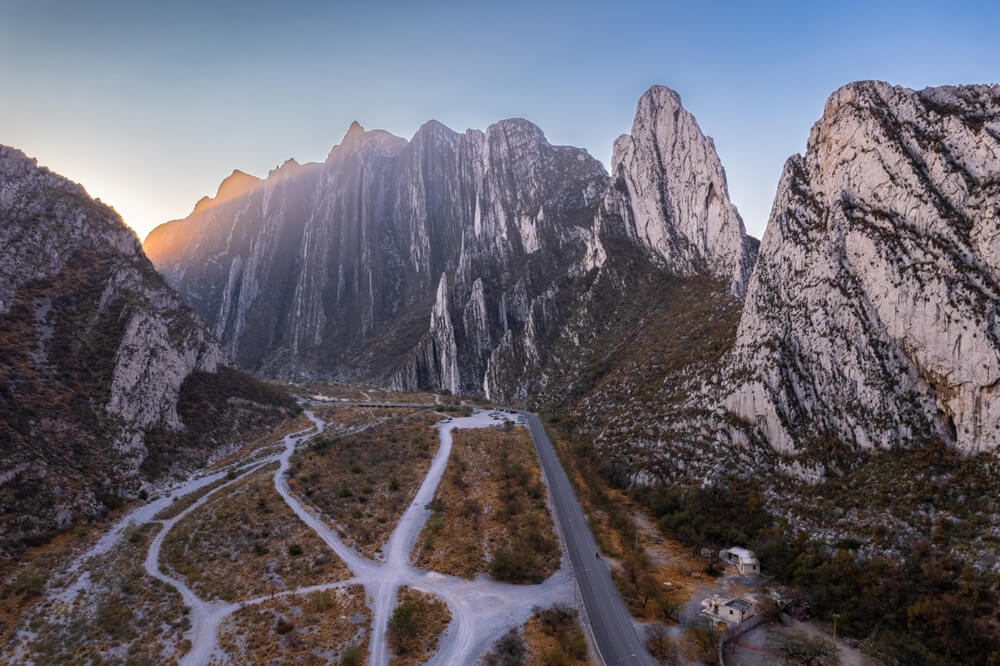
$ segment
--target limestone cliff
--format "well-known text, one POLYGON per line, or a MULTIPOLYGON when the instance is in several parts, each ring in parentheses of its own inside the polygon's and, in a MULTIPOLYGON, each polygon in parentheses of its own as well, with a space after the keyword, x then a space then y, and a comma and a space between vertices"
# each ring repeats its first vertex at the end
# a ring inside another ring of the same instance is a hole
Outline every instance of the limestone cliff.
POLYGON ((668 273, 680 276, 708 273, 729 282, 733 295, 743 297, 757 253, 758 242, 746 235, 742 219, 729 199, 726 176, 711 139, 703 135, 695 119, 682 105, 679 94, 663 86, 653 86, 640 98, 631 133, 620 137, 615 143, 612 161, 612 183, 604 197, 599 225, 606 232, 621 231, 647 250, 668 273))
MULTIPOLYGON (((618 274, 604 248, 639 248, 667 275, 715 274, 741 295, 757 248, 728 198, 724 174, 713 146, 671 90, 656 86, 640 100, 631 136, 618 140, 613 183, 600 164, 581 149, 550 145, 538 127, 523 119, 504 120, 485 129, 457 133, 436 122, 425 123, 410 141, 354 124, 323 164, 283 166, 260 182, 239 181, 241 195, 202 202, 188 218, 163 224, 147 237, 144 248, 156 266, 210 326, 242 367, 268 376, 373 380, 397 388, 436 387, 502 399, 525 399, 537 394, 558 371, 549 367, 564 361, 550 354, 559 339, 581 333, 566 328, 601 323, 602 311, 577 311, 597 273, 618 274)), ((630 297, 627 278, 616 282, 620 298, 630 297)))
POLYGON ((740 386, 726 401, 737 414, 753 422, 775 449, 792 451, 826 435, 858 447, 886 447, 938 436, 968 453, 1000 446, 1000 86, 945 87, 914 91, 878 82, 859 82, 843 87, 830 97, 820 121, 812 129, 805 155, 787 160, 748 293, 736 343, 734 381, 740 386))

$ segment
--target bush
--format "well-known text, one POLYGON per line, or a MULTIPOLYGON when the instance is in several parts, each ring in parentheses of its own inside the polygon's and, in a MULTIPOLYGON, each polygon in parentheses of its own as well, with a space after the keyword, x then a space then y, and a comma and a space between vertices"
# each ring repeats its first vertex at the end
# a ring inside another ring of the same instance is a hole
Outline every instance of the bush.
POLYGON ((330 591, 322 590, 311 593, 308 598, 309 605, 312 611, 318 613, 325 612, 336 605, 334 595, 330 591))
POLYGON ((46 581, 46 576, 39 572, 29 570, 21 573, 17 576, 11 585, 12 591, 16 594, 35 596, 40 596, 44 588, 46 581))
POLYGON ((288 551, 289 555, 295 557, 303 555, 303 549, 301 545, 297 543, 293 543, 288 546, 288 551))
POLYGON ((520 633, 516 628, 512 628, 494 644, 493 649, 482 658, 482 666, 518 666, 524 662, 527 651, 527 647, 520 633))
POLYGON ((134 544, 139 544, 143 542, 145 538, 141 526, 134 523, 130 523, 124 530, 123 534, 129 543, 134 544))
POLYGON ((279 617, 274 628, 276 634, 283 635, 290 632, 294 629, 294 625, 290 621, 283 617, 279 617))
POLYGON ((346 647, 343 651, 340 658, 340 664, 343 666, 360 666, 364 661, 364 648, 360 645, 355 643, 346 647))
POLYGON ((499 581, 514 583, 541 582, 537 562, 532 553, 523 551, 513 551, 504 549, 497 552, 487 567, 490 576, 499 581))
POLYGON ((388 641, 390 646, 394 651, 399 652, 406 639, 415 637, 420 631, 418 616, 420 605, 414 601, 404 601, 395 608, 388 623, 388 641))

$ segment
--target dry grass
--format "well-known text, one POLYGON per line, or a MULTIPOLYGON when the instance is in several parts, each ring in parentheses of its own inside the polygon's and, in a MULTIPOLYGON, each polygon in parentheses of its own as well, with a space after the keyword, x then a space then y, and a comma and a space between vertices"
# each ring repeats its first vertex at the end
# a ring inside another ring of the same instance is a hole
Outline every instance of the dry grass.
POLYGON ((223 477, 192 492, 175 499, 172 503, 155 514, 154 520, 168 520, 180 514, 195 503, 204 496, 228 482, 230 479, 223 477))
POLYGON ((426 411, 426 408, 381 408, 350 405, 335 406, 314 408, 313 412, 326 423, 327 434, 347 434, 363 428, 390 421, 394 418, 407 416, 419 411, 426 411))
POLYGON ((428 392, 397 392, 361 385, 317 382, 295 386, 293 390, 304 396, 323 395, 331 398, 344 399, 352 401, 379 401, 429 403, 435 402, 435 395, 428 392))
POLYGON ((438 431, 430 427, 441 419, 426 409, 414 413, 394 416, 367 428, 348 434, 325 434, 312 439, 309 446, 292 456, 289 483, 291 490, 305 502, 314 506, 325 519, 339 529, 345 541, 367 556, 372 557, 379 552, 405 509, 409 499, 423 479, 439 443, 438 431))
POLYGON ((539 583, 560 567, 560 551, 546 503, 546 493, 531 438, 522 427, 507 431, 492 429, 453 430, 453 445, 448 465, 432 504, 433 512, 414 549, 413 560, 420 567, 470 579, 480 573, 488 572, 496 578, 517 583, 539 583))
POLYGON ((71 530, 60 533, 45 543, 26 549, 15 559, 0 559, 0 645, 8 644, 13 637, 13 633, 30 614, 31 610, 43 599, 47 582, 57 586, 69 584, 69 580, 49 580, 53 573, 62 570, 68 562, 82 554, 96 542, 109 525, 109 519, 103 519, 88 526, 82 524, 71 530))
POLYGON ((274 463, 225 489, 181 520, 166 538, 161 553, 161 564, 183 579, 202 598, 211 599, 217 597, 227 601, 244 600, 284 590, 341 580, 349 575, 348 570, 315 533, 299 520, 273 487, 274 463))
POLYGON ((273 598, 261 603, 244 607, 223 622, 219 629, 219 644, 231 663, 246 664, 328 664, 333 663, 359 665, 367 662, 371 620, 371 612, 365 604, 365 594, 362 585, 273 598))
POLYGON ((545 609, 537 607, 533 609, 534 613, 521 628, 514 628, 499 639, 479 661, 480 666, 509 666, 513 664, 532 666, 560 666, 591 665, 595 663, 590 657, 588 645, 576 609, 561 604, 545 609))
MULTIPOLYGON (((182 635, 191 624, 180 596, 173 588, 145 574, 143 564, 149 543, 161 527, 156 524, 128 527, 120 544, 105 555, 91 559, 85 568, 90 583, 70 605, 48 600, 28 625, 36 635, 26 646, 26 654, 34 664, 94 663, 174 664, 190 647, 182 635)), ((16 647, 8 642, 2 657, 5 663, 16 663, 7 650, 16 647)))
POLYGON ((447 627, 451 619, 450 611, 444 602, 431 595, 403 585, 397 593, 397 606, 389 622, 389 629, 387 635, 388 644, 393 651, 389 666, 409 666, 426 662, 436 651, 439 636, 447 627))
POLYGON ((715 578, 704 573, 709 562, 677 541, 661 534, 644 507, 620 490, 610 487, 597 470, 594 461, 579 455, 561 430, 549 427, 548 432, 588 519, 589 524, 602 553, 611 569, 612 576, 632 615, 642 621, 673 620, 677 608, 688 602, 699 587, 713 582, 715 578))
POLYGON ((209 467, 209 471, 218 471, 230 465, 249 462, 255 458, 265 456, 278 451, 283 447, 281 440, 287 435, 305 430, 312 427, 312 422, 303 415, 287 419, 274 430, 244 445, 237 450, 218 459, 209 467))
POLYGON ((570 613, 568 608, 558 606, 544 610, 538 610, 524 625, 524 637, 528 655, 524 666, 553 666, 587 664, 594 664, 589 655, 588 645, 575 610, 570 613))

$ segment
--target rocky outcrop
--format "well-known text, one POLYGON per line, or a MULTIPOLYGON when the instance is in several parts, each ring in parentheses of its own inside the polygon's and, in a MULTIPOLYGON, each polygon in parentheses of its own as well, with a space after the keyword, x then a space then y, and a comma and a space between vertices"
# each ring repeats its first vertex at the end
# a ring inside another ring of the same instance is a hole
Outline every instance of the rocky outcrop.
POLYGON ((776 449, 798 451, 817 439, 830 438, 857 447, 887 447, 937 436, 967 452, 995 449, 1000 445, 1000 135, 1000 86, 937 87, 917 92, 875 81, 847 85, 830 96, 821 119, 812 129, 805 156, 793 156, 785 166, 755 272, 751 280, 737 341, 734 378, 739 387, 726 401, 731 410, 753 423, 776 449))
POLYGON ((150 456, 147 435, 152 429, 180 435, 187 428, 177 409, 185 379, 193 373, 213 374, 224 359, 223 349, 146 259, 136 238, 113 210, 90 198, 80 186, 46 170, 16 150, 0 146, 0 330, 0 457, 5 462, 0 484, 0 552, 24 539, 65 527, 77 516, 97 513, 107 503, 136 495, 144 478, 142 467, 150 456))
POLYGON ((734 295, 742 297, 746 289, 757 253, 758 241, 746 235, 742 219, 729 198, 726 176, 711 139, 703 135, 695 119, 682 105, 679 94, 663 86, 653 86, 639 100, 631 134, 623 135, 615 142, 612 160, 612 184, 605 195, 598 224, 605 233, 621 232, 646 249, 667 272, 680 276, 709 273, 728 282, 734 295))

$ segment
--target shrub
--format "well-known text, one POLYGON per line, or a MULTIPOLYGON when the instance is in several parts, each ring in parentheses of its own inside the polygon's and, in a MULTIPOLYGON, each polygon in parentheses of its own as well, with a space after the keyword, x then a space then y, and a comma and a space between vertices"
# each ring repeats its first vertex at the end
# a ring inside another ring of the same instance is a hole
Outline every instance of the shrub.
POLYGON ((503 549, 497 552, 488 566, 488 574, 498 581, 514 583, 541 582, 537 562, 531 552, 521 551, 515 551, 503 549))
POLYGON ((124 530, 123 534, 129 543, 138 544, 144 541, 144 535, 141 526, 134 523, 130 523, 124 530))
POLYGON ((282 635, 286 634, 290 632, 294 629, 294 625, 290 621, 283 617, 279 617, 274 628, 275 633, 282 635))
POLYGON ((289 555, 295 557, 303 555, 303 549, 301 545, 297 543, 293 543, 288 546, 288 551, 289 555))
POLYGON ((334 596, 330 591, 324 590, 311 593, 308 598, 309 606, 313 612, 321 613, 328 610, 336 605, 334 596))
POLYGON ((16 577, 11 586, 14 593, 18 594, 34 596, 40 596, 44 588, 46 581, 46 577, 40 572, 29 570, 21 573, 16 577))
POLYGON ((398 653, 408 638, 412 638, 419 634, 420 628, 418 620, 420 605, 414 601, 404 601, 395 608, 388 623, 388 640, 390 647, 398 653))
POLYGON ((524 662, 527 651, 526 645, 520 633, 516 628, 512 628, 494 644, 493 649, 483 657, 482 662, 483 666, 518 666, 524 662))
POLYGON ((354 643, 350 644, 343 651, 340 658, 340 664, 343 666, 360 666, 364 661, 364 649, 361 645, 354 643))

